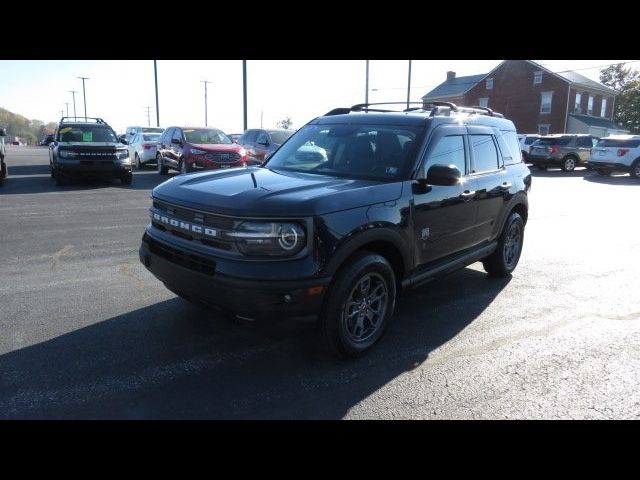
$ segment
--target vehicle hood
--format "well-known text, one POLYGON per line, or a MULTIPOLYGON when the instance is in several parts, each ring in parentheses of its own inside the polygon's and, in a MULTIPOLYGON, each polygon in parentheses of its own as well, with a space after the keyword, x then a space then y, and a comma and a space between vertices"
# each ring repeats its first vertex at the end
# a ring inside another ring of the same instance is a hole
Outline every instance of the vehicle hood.
POLYGON ((402 190, 402 182, 386 183, 377 181, 350 179, 290 172, 276 172, 265 168, 253 167, 227 169, 177 176, 153 189, 153 197, 175 204, 190 208, 229 215, 246 216, 312 216, 394 200, 400 197, 402 190))
POLYGON ((214 152, 232 152, 234 153, 239 151, 241 147, 236 144, 189 144, 194 148, 214 152))

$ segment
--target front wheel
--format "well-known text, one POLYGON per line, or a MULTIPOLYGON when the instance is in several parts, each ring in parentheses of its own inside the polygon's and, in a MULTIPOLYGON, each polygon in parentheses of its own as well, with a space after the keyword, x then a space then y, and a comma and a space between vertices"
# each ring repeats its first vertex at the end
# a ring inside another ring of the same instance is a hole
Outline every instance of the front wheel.
POLYGON ((125 172, 127 173, 123 173, 120 178, 122 184, 125 185, 131 185, 132 183, 133 176, 132 172, 125 172))
POLYGON ((156 157, 157 166, 157 170, 158 174, 163 175, 167 175, 168 171, 168 168, 164 165, 163 164, 162 160, 162 156, 158 154, 156 157))
POLYGON ((192 170, 191 166, 190 166, 184 159, 180 161, 180 167, 179 169, 181 174, 186 174, 191 172, 192 170))
POLYGON ((485 270, 489 275, 498 277, 510 275, 517 265, 521 254, 524 237, 524 222, 521 216, 517 212, 512 212, 509 217, 498 240, 498 244, 496 250, 489 256, 483 260, 483 266, 485 270))
POLYGON ((632 165, 630 171, 630 175, 631 177, 636 179, 640 179, 640 159, 637 159, 632 165))
POLYGON ((321 318, 320 324, 325 341, 334 352, 346 357, 355 357, 370 349, 382 336, 395 309, 396 295, 396 280, 394 272, 388 261, 380 255, 364 251, 358 253, 338 274, 330 287, 321 318))

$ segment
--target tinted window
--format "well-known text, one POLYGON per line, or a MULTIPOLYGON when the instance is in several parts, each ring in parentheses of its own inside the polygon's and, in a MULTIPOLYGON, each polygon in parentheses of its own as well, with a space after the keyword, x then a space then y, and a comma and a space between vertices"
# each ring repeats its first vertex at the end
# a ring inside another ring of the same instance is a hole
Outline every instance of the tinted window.
POLYGON ((165 131, 161 138, 161 142, 166 144, 170 143, 170 140, 174 130, 174 128, 170 128, 166 130, 165 131))
POLYGON ((257 138, 257 143, 268 144, 269 142, 270 144, 268 134, 267 136, 266 132, 260 132, 257 138))
POLYGON ((527 137, 525 140, 525 145, 530 145, 535 142, 538 138, 536 137, 527 137))
POLYGON ((109 127, 102 125, 86 124, 88 125, 62 126, 58 133, 58 140, 64 142, 117 142, 117 138, 114 132, 109 127))
POLYGON ((495 144, 491 135, 470 135, 469 137, 474 156, 474 173, 478 173, 488 171, 492 171, 498 169, 498 153, 495 144))
POLYGON ((175 128, 173 132, 173 134, 171 138, 173 140, 177 140, 181 142, 182 140, 182 133, 180 129, 179 128, 175 128))
POLYGON ((592 141, 590 137, 581 137, 577 139, 577 146, 590 148, 593 146, 592 141))
POLYGON ((629 148, 636 148, 640 147, 640 139, 609 139, 605 138, 601 139, 597 142, 597 147, 606 147, 629 148))
POLYGON ((425 163, 424 168, 425 175, 433 164, 455 165, 463 175, 466 173, 464 140, 462 135, 446 136, 441 138, 430 153, 425 163))
POLYGON ((280 144, 284 143, 294 132, 282 131, 271 131, 269 133, 273 143, 280 144))
POLYGON ((257 135, 257 131, 255 130, 249 130, 243 135, 243 139, 242 139, 244 143, 253 143, 256 141, 257 135))
POLYGON ((338 124, 336 125, 307 125, 298 131, 280 148, 272 155, 266 164, 266 168, 335 176, 387 180, 394 180, 408 170, 413 163, 414 155, 413 151, 418 128, 409 127, 351 124, 338 124))
POLYGON ((498 137, 499 144, 505 165, 508 165, 522 162, 521 151, 519 147, 519 143, 517 141, 516 133, 512 131, 501 131, 501 137, 498 137), (507 147, 509 151, 506 151, 507 147))
POLYGON ((159 139, 160 135, 159 133, 157 134, 153 134, 153 133, 151 134, 144 134, 143 136, 143 140, 146 141, 156 141, 159 139))
POLYGON ((216 129, 185 129, 184 132, 187 143, 198 144, 231 144, 232 142, 228 136, 221 131, 216 129))
POLYGON ((558 145, 560 146, 569 144, 573 137, 554 137, 552 138, 542 138, 538 140, 537 145, 546 146, 558 145))
POLYGON ((154 127, 144 127, 140 130, 144 133, 162 133, 163 131, 163 129, 162 128, 154 127))

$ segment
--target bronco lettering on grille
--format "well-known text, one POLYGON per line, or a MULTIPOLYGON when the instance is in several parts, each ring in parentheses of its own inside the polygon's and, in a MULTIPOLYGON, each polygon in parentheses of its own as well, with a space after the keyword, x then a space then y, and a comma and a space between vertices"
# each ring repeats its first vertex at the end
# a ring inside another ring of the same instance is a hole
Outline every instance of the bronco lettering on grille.
POLYGON ((169 225, 188 231, 213 237, 217 236, 217 232, 215 229, 204 227, 200 225, 195 225, 191 223, 186 222, 177 220, 154 212, 152 215, 153 219, 161 223, 169 225))

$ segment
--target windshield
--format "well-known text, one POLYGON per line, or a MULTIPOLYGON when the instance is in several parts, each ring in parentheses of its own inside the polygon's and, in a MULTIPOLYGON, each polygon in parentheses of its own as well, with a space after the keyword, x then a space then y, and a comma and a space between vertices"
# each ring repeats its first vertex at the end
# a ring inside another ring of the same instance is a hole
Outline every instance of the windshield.
POLYGON ((115 133, 108 126, 88 124, 86 125, 63 126, 58 132, 58 141, 63 142, 118 142, 115 133))
POLYGON ((397 179, 408 166, 414 149, 415 141, 419 129, 405 126, 336 124, 337 125, 307 125, 295 133, 292 138, 272 155, 266 164, 266 168, 338 176, 371 178, 385 180, 397 179))
POLYGON ((270 131, 268 132, 273 142, 273 143, 280 144, 284 143, 294 132, 292 131, 270 131))
POLYGON ((160 138, 161 134, 144 134, 143 136, 143 140, 146 141, 156 141, 160 138))
POLYGON ((161 134, 164 130, 163 128, 155 127, 144 127, 141 129, 142 133, 159 133, 161 134))
POLYGON ((552 138, 542 138, 535 142, 534 145, 539 146, 565 145, 566 145, 571 141, 572 137, 554 137, 552 138))
POLYGON ((525 140, 525 145, 530 145, 535 142, 538 138, 536 137, 527 137, 525 140))
POLYGON ((230 144, 233 142, 228 137, 228 136, 221 131, 216 129, 185 129, 184 134, 187 142, 193 144, 230 144))
POLYGON ((600 139, 597 143, 596 147, 610 147, 625 148, 623 147, 630 148, 638 148, 640 145, 640 139, 613 139, 603 138, 605 139, 600 139))

